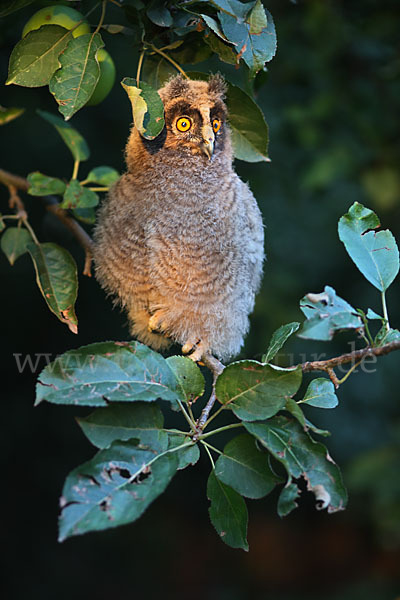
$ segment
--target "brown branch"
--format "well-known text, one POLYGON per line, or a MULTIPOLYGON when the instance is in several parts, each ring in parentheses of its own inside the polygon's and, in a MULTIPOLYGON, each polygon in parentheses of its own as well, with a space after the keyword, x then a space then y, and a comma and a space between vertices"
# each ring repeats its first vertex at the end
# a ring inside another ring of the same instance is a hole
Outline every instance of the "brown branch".
POLYGON ((396 340, 380 347, 368 347, 344 354, 343 355, 322 361, 309 361, 300 364, 303 372, 322 371, 327 373, 337 388, 340 383, 333 369, 338 366, 344 364, 360 362, 371 356, 382 356, 396 350, 400 350, 400 340, 396 340))
MULTIPOLYGON (((69 229, 74 236, 85 251, 85 262, 83 272, 84 275, 91 276, 91 265, 93 253, 93 242, 91 238, 75 219, 70 216, 67 211, 60 207, 59 203, 46 204, 46 209, 58 218, 58 219, 65 227, 69 229)), ((10 203, 12 208, 15 207, 20 212, 24 211, 26 215, 23 203, 16 192, 17 188, 26 192, 29 188, 29 183, 25 178, 15 175, 0 168, 0 182, 7 186, 10 191, 10 203)))
POLYGON ((222 373, 225 367, 220 361, 210 354, 206 354, 202 357, 201 361, 212 373, 213 376, 212 389, 210 396, 199 418, 196 423, 196 427, 195 434, 193 437, 194 442, 201 434, 208 419, 208 417, 214 405, 216 400, 215 387, 218 376, 222 373))

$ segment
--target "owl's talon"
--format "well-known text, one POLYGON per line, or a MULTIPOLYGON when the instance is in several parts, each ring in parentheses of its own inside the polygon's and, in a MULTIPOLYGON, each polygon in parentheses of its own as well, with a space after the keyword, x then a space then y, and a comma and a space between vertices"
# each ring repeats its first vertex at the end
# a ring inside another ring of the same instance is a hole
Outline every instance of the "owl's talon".
POLYGON ((182 353, 188 356, 192 361, 196 362, 200 361, 205 351, 204 343, 199 339, 195 341, 190 341, 186 343, 182 346, 182 353))
POLYGON ((148 324, 148 328, 149 332, 154 333, 162 333, 166 331, 167 327, 168 327, 167 322, 162 320, 164 315, 160 311, 156 311, 149 319, 148 324))

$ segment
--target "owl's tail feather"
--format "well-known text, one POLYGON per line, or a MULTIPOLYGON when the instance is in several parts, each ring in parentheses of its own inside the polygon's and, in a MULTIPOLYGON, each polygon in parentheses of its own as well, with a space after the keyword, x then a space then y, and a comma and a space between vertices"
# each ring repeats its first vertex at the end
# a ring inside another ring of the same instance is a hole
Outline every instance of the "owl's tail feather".
POLYGON ((163 335, 149 330, 149 323, 150 315, 148 311, 144 309, 139 309, 135 307, 129 310, 130 331, 133 336, 146 345, 157 351, 167 349, 172 343, 173 341, 163 335))

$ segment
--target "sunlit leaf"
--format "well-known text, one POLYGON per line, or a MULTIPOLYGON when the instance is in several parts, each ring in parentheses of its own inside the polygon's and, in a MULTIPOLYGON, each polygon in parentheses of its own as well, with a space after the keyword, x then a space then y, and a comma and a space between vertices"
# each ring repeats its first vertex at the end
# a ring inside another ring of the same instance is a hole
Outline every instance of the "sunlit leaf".
POLYGON ((389 230, 375 231, 381 225, 375 213, 357 202, 355 202, 344 216, 340 219, 338 228, 339 236, 351 258, 366 279, 380 291, 386 291, 397 275, 399 270, 399 251, 394 237, 389 230))
POLYGON ((28 193, 33 196, 43 196, 55 194, 56 195, 61 195, 65 192, 66 185, 61 179, 50 177, 43 174, 37 171, 37 172, 30 173, 27 177, 30 186, 28 190, 28 193))
POLYGON ((117 403, 106 408, 98 408, 87 417, 76 420, 92 444, 101 449, 110 447, 115 440, 125 441, 135 438, 140 442, 141 447, 145 446, 158 452, 166 450, 168 446, 168 434, 163 429, 163 416, 159 407, 155 404, 138 402, 133 404, 121 404, 117 403))
POLYGON ((105 186, 106 187, 110 186, 120 178, 120 174, 114 169, 110 167, 106 166, 100 166, 91 170, 86 178, 86 183, 95 183, 101 186, 105 186))
POLYGON ((133 442, 114 442, 109 449, 101 450, 91 460, 76 468, 69 474, 65 482, 60 502, 62 510, 59 523, 59 542, 71 536, 110 528, 131 522, 140 517, 153 500, 163 492, 176 472, 177 466, 177 458, 174 453, 158 454, 153 451, 141 449, 133 442))
POLYGON ((234 548, 241 548, 248 552, 247 533, 248 514, 244 499, 234 490, 220 481, 215 475, 214 471, 211 471, 208 481, 207 488, 207 496, 211 503, 209 510, 210 518, 212 523, 222 540, 228 545, 234 548))
POLYGON ((190 358, 182 356, 172 356, 166 359, 169 366, 174 373, 179 383, 186 401, 194 401, 204 393, 205 385, 204 377, 196 363, 193 362, 190 358))
POLYGON ((14 47, 10 57, 8 78, 5 85, 14 84, 27 87, 40 87, 48 84, 53 74, 60 66, 59 57, 73 37, 70 31, 58 25, 44 25, 40 29, 31 31, 14 47))
POLYGON ((204 40, 206 43, 215 54, 217 54, 220 60, 228 64, 235 65, 237 64, 237 56, 234 51, 231 45, 225 42, 212 32, 210 32, 204 36, 204 40))
POLYGON ((31 235, 27 229, 20 227, 9 227, 2 235, 0 244, 3 251, 7 257, 12 267, 18 258, 28 250, 28 246, 32 241, 31 235))
POLYGON ((242 495, 249 498, 261 498, 270 493, 280 480, 271 470, 268 459, 268 455, 257 448, 254 437, 246 433, 233 438, 225 447, 223 454, 219 457, 215 465, 215 473, 219 480, 228 485, 242 495))
POLYGON ((294 395, 299 388, 302 380, 302 372, 301 367, 289 369, 283 369, 266 364, 262 364, 255 361, 245 360, 232 363, 226 367, 222 374, 218 377, 216 387, 216 394, 219 401, 230 407, 238 418, 248 421, 261 420, 268 418, 274 415, 285 406, 286 398, 294 395))
POLYGON ((124 78, 121 84, 127 93, 132 105, 133 118, 135 126, 143 137, 150 140, 154 139, 164 129, 164 106, 158 92, 149 85, 141 81, 138 88, 135 79, 129 78, 124 78))
POLYGON ((44 369, 40 375, 37 387, 37 404, 44 400, 54 403, 93 406, 107 406, 108 402, 151 402, 160 398, 174 403, 177 398, 184 399, 178 381, 163 357, 146 346, 137 342, 102 342, 88 345, 65 353, 44 369))
POLYGON ((89 147, 80 133, 69 124, 59 117, 42 110, 37 110, 37 113, 44 119, 53 125, 71 152, 75 160, 80 161, 84 161, 88 159, 90 155, 89 147))
POLYGON ((338 405, 338 401, 333 383, 329 380, 325 378, 316 378, 311 381, 308 387, 304 397, 299 403, 305 403, 315 407, 324 408, 334 408, 338 405))
POLYGON ((93 34, 88 33, 80 36, 73 39, 60 57, 61 68, 56 71, 51 79, 49 86, 49 90, 54 96, 59 106, 59 110, 66 120, 70 119, 77 111, 85 105, 92 95, 99 79, 100 73, 100 68, 99 63, 96 57, 98 50, 105 45, 99 33, 93 34))
POLYGON ((53 243, 48 243, 36 244, 32 243, 28 245, 28 250, 33 261, 36 273, 36 280, 39 288, 50 310, 58 317, 60 321, 66 324, 73 333, 77 333, 77 318, 75 314, 75 303, 77 295, 78 284, 76 263, 70 254, 67 250, 53 243))

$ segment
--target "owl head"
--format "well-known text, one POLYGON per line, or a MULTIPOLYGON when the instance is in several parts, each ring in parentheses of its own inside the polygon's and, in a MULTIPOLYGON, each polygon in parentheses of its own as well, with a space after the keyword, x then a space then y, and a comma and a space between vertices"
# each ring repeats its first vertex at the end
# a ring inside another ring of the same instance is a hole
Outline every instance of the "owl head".
POLYGON ((229 130, 226 122, 227 110, 224 101, 226 86, 221 75, 214 75, 207 81, 191 80, 178 75, 167 82, 165 86, 158 90, 165 108, 165 128, 154 140, 147 140, 133 127, 126 149, 126 157, 128 169, 134 171, 147 165, 151 168, 155 164, 172 163, 176 165, 189 163, 202 169, 221 161, 227 164, 232 164, 232 155, 229 130))
POLYGON ((179 75, 169 81, 159 92, 165 108, 165 118, 166 138, 164 143, 166 148, 179 149, 185 153, 202 157, 210 160, 213 155, 223 150, 226 133, 226 107, 223 101, 226 89, 224 81, 220 75, 214 75, 207 81, 188 80, 179 75))

